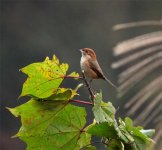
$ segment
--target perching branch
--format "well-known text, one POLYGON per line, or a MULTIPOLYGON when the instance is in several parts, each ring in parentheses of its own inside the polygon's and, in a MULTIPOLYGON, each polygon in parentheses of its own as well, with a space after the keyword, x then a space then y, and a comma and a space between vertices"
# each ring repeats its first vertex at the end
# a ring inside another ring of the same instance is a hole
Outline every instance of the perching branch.
POLYGON ((84 72, 83 70, 82 73, 83 78, 82 78, 84 81, 87 87, 90 94, 92 103, 94 104, 94 101, 95 95, 91 88, 89 83, 86 79, 84 72))

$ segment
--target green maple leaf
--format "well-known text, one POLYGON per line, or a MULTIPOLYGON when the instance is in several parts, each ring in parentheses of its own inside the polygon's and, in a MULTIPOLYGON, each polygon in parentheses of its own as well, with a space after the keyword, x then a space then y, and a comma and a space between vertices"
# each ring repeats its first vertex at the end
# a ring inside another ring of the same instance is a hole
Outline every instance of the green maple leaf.
POLYGON ((91 137, 91 136, 85 134, 83 130, 84 127, 86 122, 86 118, 85 120, 86 114, 85 109, 80 107, 74 106, 64 101, 43 101, 31 100, 26 103, 15 108, 11 108, 9 109, 12 114, 17 117, 20 116, 21 118, 22 125, 19 131, 14 137, 18 137, 22 140, 27 143, 27 149, 29 150, 33 149, 60 150, 76 150, 88 143, 89 145, 91 137))
POLYGON ((143 130, 143 128, 139 126, 135 127, 134 125, 133 127, 133 122, 130 118, 126 117, 124 120, 124 122, 120 117, 119 121, 120 125, 119 124, 119 128, 122 134, 123 134, 122 137, 125 136, 128 140, 127 144, 132 143, 131 148, 137 150, 135 149, 143 150, 148 148, 153 149, 154 145, 154 144, 153 140, 149 138, 150 134, 153 134, 154 132, 154 130, 149 130, 147 133, 147 130, 143 130), (149 136, 147 135, 149 132, 149 136))
POLYGON ((148 137, 154 134, 155 132, 155 130, 150 130, 152 129, 148 130, 143 130, 143 128, 139 126, 135 127, 134 125, 133 127, 133 122, 130 118, 126 117, 124 121, 125 121, 125 127, 127 130, 128 131, 133 135, 138 137, 142 139, 142 140, 146 142, 150 140, 152 140, 148 137), (147 135, 149 132, 149 136, 147 135))
POLYGON ((116 130, 115 130, 113 125, 110 125, 106 122, 102 122, 104 123, 98 123, 100 124, 94 123, 90 125, 86 128, 86 132, 93 135, 101 137, 112 138, 117 138, 117 134, 116 130))
POLYGON ((112 103, 108 102, 108 103, 103 102, 102 99, 102 93, 100 92, 101 93, 97 93, 95 98, 94 101, 93 114, 94 112, 95 119, 97 123, 106 122, 113 123, 114 121, 115 108, 113 107, 112 103))
POLYGON ((126 117, 124 120, 125 124, 125 128, 133 137, 134 138, 136 147, 141 150, 150 148, 151 149, 153 150, 154 145, 154 141, 152 139, 148 138, 155 133, 155 130, 142 130, 144 129, 140 126, 133 126, 133 122, 130 118, 126 117))
MULTIPOLYGON (((51 61, 48 57, 44 60, 46 61, 31 64, 21 69, 22 72, 28 75, 28 77, 23 86, 22 92, 20 96, 30 96, 34 98, 41 98, 41 99, 50 97, 51 96, 56 93, 57 93, 57 90, 64 79, 65 76, 69 66, 67 65, 69 64, 62 63, 61 65, 57 57, 54 55, 52 60, 51 61)), ((72 76, 77 77, 80 76, 76 73, 74 72, 69 75, 74 75, 72 76)))

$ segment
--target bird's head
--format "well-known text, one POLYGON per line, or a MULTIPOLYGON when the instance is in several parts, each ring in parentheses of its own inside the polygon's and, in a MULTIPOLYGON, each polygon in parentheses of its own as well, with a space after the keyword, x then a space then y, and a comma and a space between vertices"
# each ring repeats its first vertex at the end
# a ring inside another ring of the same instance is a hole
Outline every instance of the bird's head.
POLYGON ((88 57, 94 59, 96 59, 96 55, 93 49, 89 48, 82 48, 84 49, 80 49, 81 53, 82 53, 82 57, 88 57))

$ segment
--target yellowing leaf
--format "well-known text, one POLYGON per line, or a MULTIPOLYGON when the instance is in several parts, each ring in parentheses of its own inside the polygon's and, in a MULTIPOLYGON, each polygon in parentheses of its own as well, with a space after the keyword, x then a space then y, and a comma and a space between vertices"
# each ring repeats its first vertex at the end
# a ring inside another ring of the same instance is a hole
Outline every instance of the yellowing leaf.
MULTIPOLYGON (((28 75, 28 77, 23 86, 22 92, 20 96, 30 96, 34 98, 41 98, 39 99, 47 98, 51 96, 56 93, 65 76, 68 69, 68 64, 63 63, 61 64, 59 63, 59 59, 54 55, 52 60, 51 61, 48 57, 44 60, 46 61, 31 64, 21 69, 22 72, 28 75)), ((72 73, 74 74, 78 75, 76 73, 72 73)))
POLYGON ((69 88, 58 88, 56 93, 44 100, 61 100, 66 101, 71 99, 76 95, 78 95, 76 91, 77 90, 73 90, 69 88))
POLYGON ((77 78, 78 76, 79 78, 79 74, 75 72, 71 72, 73 73, 69 74, 69 76, 74 77, 76 77, 76 78, 73 79, 79 79, 77 78))

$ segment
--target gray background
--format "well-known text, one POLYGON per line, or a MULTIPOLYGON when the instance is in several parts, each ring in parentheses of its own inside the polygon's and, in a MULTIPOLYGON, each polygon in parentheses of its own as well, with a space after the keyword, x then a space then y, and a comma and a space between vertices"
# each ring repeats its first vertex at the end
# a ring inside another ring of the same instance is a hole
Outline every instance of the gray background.
MULTIPOLYGON (((111 63, 116 60, 112 55, 112 49, 119 41, 124 40, 136 35, 144 33, 148 31, 159 29, 158 27, 147 28, 141 28, 140 31, 132 30, 113 32, 112 26, 119 23, 124 23, 133 21, 148 20, 160 20, 162 13, 162 0, 86 0, 59 0, 61 1, 53 0, 42 0, 38 1, 30 0, 0 0, 1 20, 1 26, 0 69, 0 126, 0 144, 1 150, 14 150, 25 149, 25 144, 17 139, 11 139, 10 137, 16 133, 20 126, 20 121, 18 118, 14 118, 4 107, 14 107, 25 102, 29 98, 22 98, 18 100, 18 97, 21 92, 22 85, 26 78, 26 76, 19 72, 19 69, 33 62, 43 61, 46 56, 52 57, 53 54, 56 54, 62 62, 67 62, 70 66, 70 71, 75 71, 80 72, 80 68, 79 63, 81 55, 78 49, 85 47, 90 47, 95 49, 101 66, 108 77, 116 84, 117 76, 118 71, 113 71, 110 67, 111 63)), ((101 80, 93 82, 93 88, 97 91, 102 90, 105 101, 112 101, 116 107, 121 106, 117 114, 123 117, 125 114, 123 107, 125 102, 117 99, 116 96, 116 92, 112 87, 101 80)), ((83 95, 78 99, 87 100, 88 94, 86 89, 82 88, 79 92, 83 95)), ((64 83, 65 86, 75 87, 78 82, 71 80, 64 83)), ((93 114, 89 111, 88 119, 93 114)))

